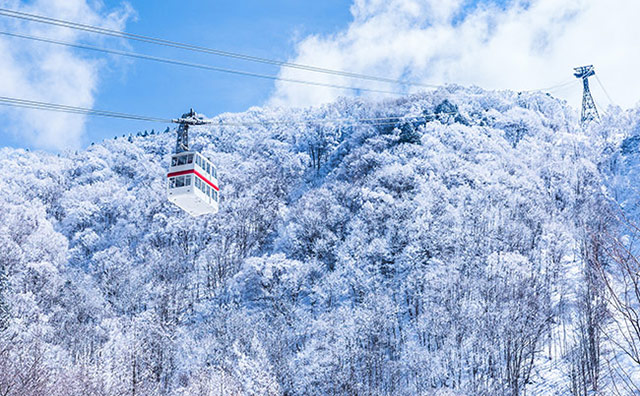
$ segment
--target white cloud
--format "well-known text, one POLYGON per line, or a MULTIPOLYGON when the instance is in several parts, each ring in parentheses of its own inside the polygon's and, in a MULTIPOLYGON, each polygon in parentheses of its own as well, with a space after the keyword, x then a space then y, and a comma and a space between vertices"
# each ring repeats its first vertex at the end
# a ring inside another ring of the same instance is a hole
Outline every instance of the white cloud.
MULTIPOLYGON (((640 68, 640 26, 636 19, 640 13, 640 0, 545 0, 513 1, 503 8, 485 2, 470 9, 468 2, 458 0, 355 0, 351 8, 353 20, 346 29, 328 36, 308 36, 297 43, 297 55, 292 62, 432 84, 456 83, 464 85, 476 85, 489 89, 527 90, 550 87, 572 79, 572 67, 593 63, 597 73, 615 102, 624 107, 631 107, 640 100, 640 80, 635 75, 640 68)), ((279 81, 269 104, 302 106, 326 102, 345 94, 345 90, 306 87, 279 81)), ((316 81, 390 89, 389 85, 359 81, 353 82, 346 78, 320 75, 283 68, 280 73, 283 77, 312 79, 316 81)), ((579 108, 581 99, 581 84, 575 78, 576 83, 551 92, 579 108)), ((602 105, 609 105, 608 98, 593 78, 591 84, 595 99, 602 105)))
MULTIPOLYGON (((60 46, 0 36, 0 96, 3 96, 92 108, 99 83, 99 73, 106 65, 106 61, 60 46)), ((24 145, 53 150, 73 149, 81 146, 84 136, 85 116, 5 107, 0 105, 0 110, 11 122, 3 127, 2 133, 11 133, 24 141, 24 145)), ((85 0, 37 0, 27 4, 13 0, 0 0, 0 7, 40 15, 114 29, 123 29, 126 21, 132 14, 132 9, 126 4, 116 11, 106 12, 100 2, 85 0)), ((106 39, 74 30, 0 16, 0 30, 50 38, 71 42, 94 42, 106 39)))

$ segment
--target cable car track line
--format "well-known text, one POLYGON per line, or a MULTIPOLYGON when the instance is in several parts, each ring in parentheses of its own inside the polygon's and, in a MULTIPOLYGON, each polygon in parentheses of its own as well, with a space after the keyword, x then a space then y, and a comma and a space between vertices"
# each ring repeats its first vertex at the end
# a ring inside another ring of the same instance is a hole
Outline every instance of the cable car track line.
MULTIPOLYGON (((339 127, 347 127, 367 125, 372 126, 376 126, 397 125, 402 122, 422 122, 426 121, 430 118, 442 115, 452 115, 459 114, 459 112, 442 112, 426 115, 355 118, 344 118, 330 119, 330 118, 277 121, 230 122, 220 120, 216 121, 212 119, 207 124, 213 126, 241 126, 288 125, 321 124, 337 123, 339 127)), ((102 110, 93 109, 31 100, 0 96, 0 105, 23 108, 67 113, 83 115, 98 116, 159 123, 176 123, 178 120, 102 110)))
MULTIPOLYGON (((0 8, 0 16, 9 17, 29 21, 41 23, 115 37, 192 51, 233 58, 249 61, 308 71, 314 72, 395 84, 407 86, 415 86, 429 88, 440 88, 445 84, 428 84, 406 80, 400 80, 364 74, 288 62, 216 49, 131 33, 59 19, 4 8, 0 8)), ((547 88, 524 90, 520 92, 532 92, 552 90, 569 85, 568 82, 552 86, 547 88)), ((336 88, 399 94, 396 92, 339 86, 336 88)), ((79 46, 88 50, 90 46, 79 44, 65 43, 60 45, 79 46)), ((286 80, 273 76, 269 76, 263 78, 286 80)), ((26 38, 30 36, 14 34, 6 34, 26 38)), ((248 75, 254 73, 238 71, 239 73, 248 75)), ((289 79, 299 83, 304 80, 289 79)), ((146 57, 146 55, 131 53, 140 56, 146 57)), ((99 48, 99 50, 117 51, 99 48)), ((98 50, 98 46, 90 49, 98 50)), ((169 60, 175 62, 182 61, 169 60)))
POLYGON ((596 73, 595 78, 596 76, 596 80, 604 92, 607 97, 609 101, 612 105, 616 106, 616 103, 614 102, 606 89, 599 78, 599 77, 596 73))
POLYGON ((383 77, 326 68, 289 62, 282 61, 233 52, 220 50, 196 45, 136 34, 95 26, 38 15, 2 8, 0 8, 0 15, 29 21, 43 23, 61 27, 132 40, 191 51, 232 58, 248 61, 313 72, 367 80, 409 86, 418 86, 428 88, 437 88, 443 86, 434 84, 426 84, 413 81, 392 79, 383 77))
POLYGON ((103 48, 84 44, 79 44, 39 37, 1 31, 0 34, 11 37, 25 39, 81 49, 101 52, 116 55, 182 66, 206 70, 233 74, 280 81, 301 84, 332 88, 348 90, 363 91, 396 95, 402 95, 404 94, 396 91, 381 90, 368 88, 345 86, 336 84, 317 82, 295 79, 286 78, 265 74, 244 71, 194 63, 172 59, 137 53, 103 48))
POLYGON ((91 109, 87 108, 63 105, 37 101, 13 98, 2 96, 0 96, 0 105, 4 105, 8 106, 61 112, 85 115, 90 115, 115 118, 164 123, 171 123, 171 119, 143 116, 125 113, 91 109))

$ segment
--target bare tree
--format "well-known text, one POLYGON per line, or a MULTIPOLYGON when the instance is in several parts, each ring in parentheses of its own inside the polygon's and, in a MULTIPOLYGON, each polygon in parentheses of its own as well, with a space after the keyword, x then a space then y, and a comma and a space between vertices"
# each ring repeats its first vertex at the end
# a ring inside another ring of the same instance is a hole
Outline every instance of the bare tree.
MULTIPOLYGON (((598 271, 599 265, 603 260, 604 254, 601 244, 593 238, 585 238, 583 243, 581 252, 583 260, 582 277, 583 282, 578 292, 576 311, 576 326, 574 332, 574 344, 565 356, 569 364, 568 376, 570 381, 570 389, 572 394, 576 396, 585 396, 594 391, 598 391, 601 374, 601 346, 603 324, 606 319, 606 305, 604 285, 598 271)), ((602 234, 604 225, 600 223, 599 227, 602 234)))
POLYGON ((619 394, 640 393, 640 384, 635 379, 633 373, 640 369, 640 260, 634 244, 640 236, 640 229, 619 212, 620 236, 613 235, 605 230, 593 233, 593 245, 605 254, 593 256, 594 266, 605 291, 604 296, 606 300, 612 324, 604 334, 614 347, 613 355, 608 361, 613 383, 618 385, 613 388, 619 394), (636 370, 631 370, 629 365, 622 364, 620 360, 624 355, 636 370))
POLYGON ((20 341, 17 337, 6 334, 0 334, 0 396, 10 396, 25 395, 34 396, 47 395, 50 381, 50 376, 48 371, 43 362, 44 358, 42 347, 38 342, 27 344, 20 341))

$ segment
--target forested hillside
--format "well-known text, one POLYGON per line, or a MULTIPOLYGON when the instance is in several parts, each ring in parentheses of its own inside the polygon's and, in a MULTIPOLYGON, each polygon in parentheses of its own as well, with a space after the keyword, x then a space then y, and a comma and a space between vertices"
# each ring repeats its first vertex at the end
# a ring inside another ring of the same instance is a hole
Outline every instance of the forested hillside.
POLYGON ((632 228, 619 225, 623 212, 631 224, 638 216, 640 112, 611 109, 599 124, 580 129, 576 112, 563 102, 542 93, 495 92, 452 86, 435 91, 381 102, 350 98, 312 109, 252 109, 242 114, 222 114, 219 119, 240 125, 212 125, 191 129, 192 147, 210 157, 218 168, 221 191, 220 213, 194 219, 166 200, 165 172, 176 140, 173 131, 143 136, 122 137, 98 143, 76 153, 52 154, 3 148, 0 159, 0 395, 511 395, 591 395, 594 388, 609 394, 632 394, 640 372, 640 362, 624 346, 631 333, 617 332, 624 320, 610 305, 617 270, 606 247, 619 240, 631 243, 632 228), (393 122, 349 121, 393 117, 393 122), (336 122, 300 121, 325 118, 336 122))

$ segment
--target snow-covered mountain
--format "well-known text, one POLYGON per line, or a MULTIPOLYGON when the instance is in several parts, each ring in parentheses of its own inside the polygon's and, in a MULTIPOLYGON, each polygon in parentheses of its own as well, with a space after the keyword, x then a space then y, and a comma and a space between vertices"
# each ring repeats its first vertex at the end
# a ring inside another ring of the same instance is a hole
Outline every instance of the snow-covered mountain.
POLYGON ((105 141, 80 152, 60 155, 9 149, 0 150, 0 395, 447 395, 587 395, 594 387, 608 393, 633 394, 619 382, 618 366, 630 381, 640 372, 640 366, 629 363, 609 329, 615 322, 593 263, 608 260, 593 235, 617 234, 615 204, 620 203, 632 219, 638 218, 638 169, 640 112, 612 109, 601 123, 580 129, 576 113, 563 102, 542 93, 493 92, 455 86, 382 103, 351 98, 313 109, 251 109, 245 113, 220 115, 220 120, 247 124, 232 126, 215 124, 191 129, 192 147, 210 157, 218 168, 222 199, 218 215, 192 218, 166 200, 165 174, 175 137, 174 131, 105 141))

